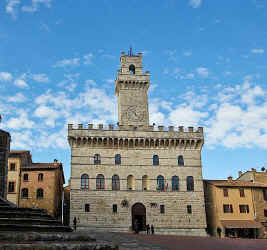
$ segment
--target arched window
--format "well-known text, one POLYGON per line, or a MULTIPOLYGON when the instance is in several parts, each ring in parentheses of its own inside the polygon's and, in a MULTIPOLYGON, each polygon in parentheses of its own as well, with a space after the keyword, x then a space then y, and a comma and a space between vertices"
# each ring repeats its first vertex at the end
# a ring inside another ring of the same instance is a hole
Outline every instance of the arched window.
POLYGON ((89 176, 87 174, 83 174, 81 177, 81 188, 82 190, 89 189, 89 176))
POLYGON ((160 174, 157 178, 157 190, 162 191, 164 191, 164 177, 161 175, 160 174))
POLYGON ((112 178, 112 190, 120 190, 120 180, 118 175, 113 175, 112 178))
POLYGON ((184 156, 180 155, 178 157, 178 166, 184 166, 184 162, 183 157, 184 156))
POLYGON ((144 190, 148 190, 149 189, 148 186, 148 176, 146 175, 145 174, 142 178, 142 189, 144 190))
POLYGON ((186 183, 187 181, 187 191, 194 191, 194 180, 193 176, 187 176, 186 183))
POLYGON ((43 181, 43 173, 39 173, 38 176, 38 181, 43 181))
POLYGON ((134 190, 135 188, 135 180, 133 176, 131 175, 130 174, 127 178, 127 189, 130 190, 134 190))
POLYGON ((172 176, 172 191, 176 191, 179 190, 179 180, 178 176, 172 176))
POLYGON ((135 67, 132 63, 129 67, 129 70, 130 74, 135 74, 135 67))
POLYGON ((105 187, 105 180, 103 175, 102 174, 98 174, 96 180, 96 189, 99 190, 103 190, 105 187))
POLYGON ((99 165, 97 164, 101 164, 101 161, 100 154, 95 154, 94 157, 94 164, 99 165))
POLYGON ((23 188, 21 192, 22 199, 27 199, 28 197, 28 189, 27 188, 23 188))
POLYGON ((154 155, 153 158, 153 164, 154 166, 159 165, 159 156, 158 155, 154 155))
POLYGON ((121 163, 121 155, 120 154, 116 154, 115 157, 115 165, 120 165, 121 163))
POLYGON ((39 200, 43 199, 43 190, 44 189, 41 188, 37 189, 37 194, 36 198, 39 200))

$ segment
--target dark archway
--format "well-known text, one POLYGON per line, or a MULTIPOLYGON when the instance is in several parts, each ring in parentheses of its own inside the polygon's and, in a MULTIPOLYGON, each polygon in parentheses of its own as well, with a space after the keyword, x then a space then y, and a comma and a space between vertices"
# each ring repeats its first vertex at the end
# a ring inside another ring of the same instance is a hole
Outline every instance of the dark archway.
POLYGON ((146 207, 141 203, 135 203, 132 207, 132 229, 135 230, 137 226, 138 231, 142 231, 146 230, 146 207))

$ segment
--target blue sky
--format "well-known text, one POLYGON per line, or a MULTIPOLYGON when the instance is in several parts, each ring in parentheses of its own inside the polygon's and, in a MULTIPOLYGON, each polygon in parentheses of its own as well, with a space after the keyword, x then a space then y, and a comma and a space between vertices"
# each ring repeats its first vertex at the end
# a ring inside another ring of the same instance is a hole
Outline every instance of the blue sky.
POLYGON ((70 151, 67 141, 67 123, 115 124, 117 120, 117 104, 114 92, 114 81, 119 65, 120 51, 127 51, 131 45, 136 53, 143 52, 144 58, 144 70, 151 71, 151 85, 149 95, 150 123, 165 125, 203 126, 205 133, 205 144, 202 155, 204 178, 221 179, 230 175, 237 176, 238 170, 247 170, 253 167, 259 170, 263 166, 267 167, 267 44, 267 3, 262 0, 237 0, 233 1, 205 0, 127 1, 93 0, 1 0, 0 5, 0 112, 3 117, 1 128, 9 131, 12 136, 12 149, 20 149, 31 150, 34 162, 50 162, 55 158, 63 162, 66 180, 70 173, 70 151))

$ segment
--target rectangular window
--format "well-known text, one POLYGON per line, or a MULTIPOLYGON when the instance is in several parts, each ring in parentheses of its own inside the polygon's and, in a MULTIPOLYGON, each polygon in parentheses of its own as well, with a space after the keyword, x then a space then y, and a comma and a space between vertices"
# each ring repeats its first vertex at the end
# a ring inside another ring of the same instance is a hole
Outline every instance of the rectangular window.
POLYGON ((192 214, 192 206, 191 205, 187 205, 187 212, 188 214, 192 214))
POLYGON ((117 213, 117 204, 113 204, 113 213, 117 213))
POLYGON ((267 189, 263 189, 263 197, 266 202, 267 200, 267 189))
POLYGON ((241 188, 239 189, 240 195, 240 197, 245 197, 245 193, 243 188, 241 188))
POLYGON ((224 213, 233 213, 233 209, 232 204, 223 204, 223 209, 224 213))
POLYGON ((264 216, 267 217, 267 209, 265 209, 264 212, 264 216))
POLYGON ((9 182, 8 185, 8 192, 12 193, 13 192, 15 191, 15 182, 9 182))
POLYGON ((228 189, 227 188, 223 188, 223 193, 224 197, 228 197, 228 189))
POLYGON ((239 205, 240 214, 241 213, 249 213, 249 206, 247 205, 239 205))
POLYGON ((16 164, 15 163, 11 163, 10 166, 10 171, 16 171, 16 164))
POLYGON ((90 212, 90 204, 85 204, 85 212, 90 212))
POLYGON ((160 205, 160 213, 163 214, 165 213, 165 206, 164 205, 160 205))
POLYGON ((28 174, 24 174, 23 177, 24 182, 27 182, 28 180, 28 174))

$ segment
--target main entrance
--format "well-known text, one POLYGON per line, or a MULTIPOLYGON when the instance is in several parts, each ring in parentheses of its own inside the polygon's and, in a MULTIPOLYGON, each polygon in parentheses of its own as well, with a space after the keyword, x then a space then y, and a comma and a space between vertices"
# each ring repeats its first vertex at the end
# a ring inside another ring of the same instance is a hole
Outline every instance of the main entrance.
POLYGON ((141 203, 135 203, 132 207, 132 229, 134 230, 138 229, 138 231, 142 231, 146 230, 146 210, 145 206, 141 203))

